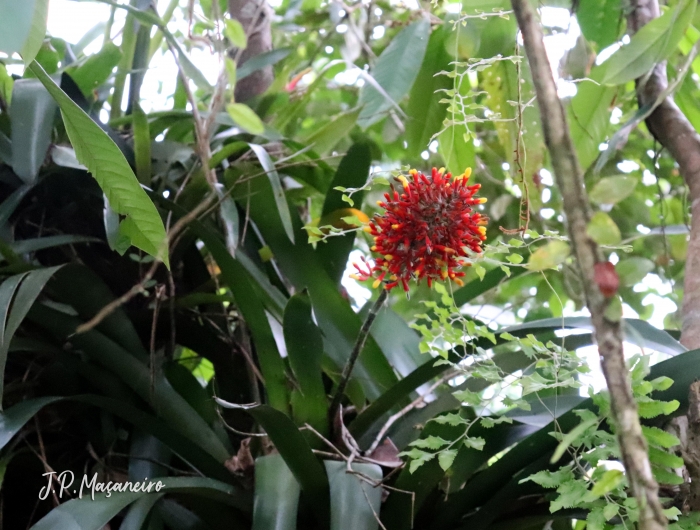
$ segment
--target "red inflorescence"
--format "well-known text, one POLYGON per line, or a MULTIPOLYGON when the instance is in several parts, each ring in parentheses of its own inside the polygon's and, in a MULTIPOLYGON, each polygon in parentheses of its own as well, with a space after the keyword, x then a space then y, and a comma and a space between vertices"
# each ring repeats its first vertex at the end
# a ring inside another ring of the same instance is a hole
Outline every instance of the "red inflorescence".
POLYGON ((404 176, 395 178, 403 186, 403 192, 398 192, 392 184, 390 192, 384 194, 385 200, 377 203, 385 212, 376 215, 364 230, 374 236, 373 251, 381 255, 372 266, 366 262, 360 265, 354 263, 357 273, 352 277, 362 281, 375 278, 374 287, 384 282, 384 287, 389 290, 400 284, 408 292, 408 281, 413 278, 420 280, 425 277, 430 287, 435 280, 453 279, 459 286, 463 284, 460 278, 465 274, 457 269, 470 263, 464 259, 470 251, 477 253, 482 251, 481 245, 485 238, 487 218, 473 209, 476 205, 485 203, 487 199, 474 197, 481 184, 467 185, 471 170, 467 169, 463 174, 454 178, 449 173, 433 168, 430 178, 414 169, 409 171, 410 179, 404 176))

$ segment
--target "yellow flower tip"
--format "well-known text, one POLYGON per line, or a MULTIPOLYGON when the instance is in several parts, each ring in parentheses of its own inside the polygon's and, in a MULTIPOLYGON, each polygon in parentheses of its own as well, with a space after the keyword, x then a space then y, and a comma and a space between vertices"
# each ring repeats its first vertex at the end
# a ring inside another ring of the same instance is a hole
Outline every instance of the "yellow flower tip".
POLYGON ((367 233, 372 233, 372 228, 369 226, 364 226, 362 230, 367 233))
POLYGON ((477 223, 477 225, 484 226, 486 226, 488 223, 488 221, 489 220, 481 218, 477 223))
POLYGON ((350 278, 358 281, 362 281, 360 277, 356 274, 350 274, 349 276, 350 278))
POLYGON ((443 175, 445 173, 445 169, 446 168, 442 167, 438 169, 438 174, 443 175))
POLYGON ((397 276, 395 275, 391 275, 390 278, 392 281, 396 281, 397 280, 397 276))
POLYGON ((370 249, 371 251, 375 251, 377 250, 377 246, 375 245, 373 245, 370 249))
POLYGON ((489 201, 488 200, 486 197, 483 197, 479 199, 479 204, 483 204, 489 201))
POLYGON ((455 277, 455 273, 453 272, 449 274, 449 277, 452 279, 456 278, 455 277))
POLYGON ((416 169, 410 169, 408 172, 410 175, 415 176, 419 173, 418 172, 416 169))
POLYGON ((391 225, 392 229, 397 230, 400 228, 400 224, 393 224, 391 225))
POLYGON ((470 178, 470 177, 472 173, 472 168, 466 168, 462 176, 465 180, 470 178))
POLYGON ((381 283, 381 280, 377 279, 372 283, 373 288, 377 288, 381 283))
POLYGON ((464 282, 459 278, 455 278, 454 281, 457 285, 461 287, 464 286, 464 282))
POLYGON ((393 258, 394 257, 390 254, 388 254, 384 256, 384 259, 387 261, 391 261, 393 258))
POLYGON ((403 188, 408 188, 409 184, 407 179, 405 176, 401 175, 400 174, 397 178, 402 184, 405 187, 403 188))
POLYGON ((482 235, 485 235, 486 233, 486 227, 484 226, 480 226, 477 228, 478 232, 482 235))
POLYGON ((383 201, 379 201, 379 200, 375 203, 379 206, 382 207, 383 203, 383 201))

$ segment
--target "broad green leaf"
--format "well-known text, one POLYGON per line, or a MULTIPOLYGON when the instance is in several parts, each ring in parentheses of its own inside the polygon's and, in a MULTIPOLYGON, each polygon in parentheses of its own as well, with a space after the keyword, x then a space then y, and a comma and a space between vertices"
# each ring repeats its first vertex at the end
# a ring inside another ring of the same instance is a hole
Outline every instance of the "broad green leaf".
POLYGON ((312 147, 314 151, 320 155, 326 154, 342 139, 347 138, 357 122, 360 110, 352 110, 340 114, 302 141, 312 147))
POLYGON ((49 4, 49 0, 34 0, 34 11, 32 17, 32 24, 27 39, 22 46, 21 53, 25 65, 29 65, 34 60, 42 46, 46 35, 48 12, 49 4))
POLYGON ((251 143, 249 145, 256 155, 271 184, 278 213, 286 234, 292 243, 295 241, 294 232, 292 224, 291 215, 282 185, 280 177, 270 156, 263 146, 251 143))
POLYGON ((248 132, 257 135, 264 133, 264 125, 255 112, 248 106, 242 103, 233 103, 226 106, 226 110, 236 124, 248 132))
POLYGON ((475 167, 475 151, 472 137, 466 137, 467 130, 465 125, 460 124, 458 125, 449 125, 438 137, 438 152, 443 157, 445 168, 454 175, 461 175, 466 169, 475 167))
POLYGON ((35 61, 29 68, 36 75, 59 105, 67 132, 79 161, 85 165, 101 187, 114 211, 126 217, 120 226, 120 232, 129 238, 134 246, 161 260, 169 268, 168 244, 164 226, 156 208, 140 185, 124 156, 107 134, 79 107, 74 103, 46 73, 35 61))
POLYGON ((68 75, 72 78, 86 97, 91 96, 93 91, 106 82, 111 75, 114 69, 122 59, 122 53, 120 48, 109 40, 98 53, 90 56, 81 64, 77 67, 72 67, 67 70, 68 75))
POLYGON ((613 205, 623 200, 633 193, 637 184, 637 179, 631 176, 619 175, 620 176, 607 177, 603 178, 596 183, 590 193, 590 199, 599 204, 608 204, 613 205))
POLYGON ((243 49, 247 48, 247 36, 243 27, 239 21, 234 19, 225 19, 225 35, 236 48, 243 49))
POLYGON ((676 48, 693 16, 697 3, 693 0, 681 0, 661 16, 648 22, 633 35, 629 43, 618 50, 606 61, 607 67, 603 80, 604 84, 620 85, 643 76, 657 63, 666 59, 676 48))
POLYGON ((376 515, 380 513, 382 498, 381 489, 373 486, 367 479, 379 483, 383 477, 382 469, 376 464, 352 463, 351 468, 354 472, 361 474, 360 476, 347 472, 347 463, 338 461, 326 460, 324 463, 330 485, 331 519, 330 530, 376 530, 378 526, 376 515))
MULTIPOLYGON (((444 90, 452 88, 454 80, 440 72, 449 71, 451 58, 445 49, 445 37, 452 33, 451 27, 444 25, 436 29, 430 36, 426 52, 418 76, 419 82, 414 83, 409 95, 406 113, 408 117, 404 138, 408 145, 407 150, 411 157, 418 157, 422 151, 426 150, 433 136, 441 130, 447 107, 441 100, 445 98, 444 90)), ((449 171, 454 171, 450 164, 444 163, 449 171)), ((462 141, 461 133, 458 140, 462 141)), ((441 139, 439 146, 443 147, 441 139)), ((464 170, 463 166, 459 173, 464 170)))
POLYGON ((51 142, 57 106, 55 101, 39 80, 35 79, 21 79, 14 82, 12 101, 10 109, 10 117, 12 124, 12 163, 13 171, 26 183, 34 183, 45 160, 47 152, 51 142))
POLYGON ((253 518, 253 530, 296 530, 298 502, 299 503, 300 488, 299 484, 280 454, 272 454, 255 459, 255 496, 253 518))
POLYGON ((609 215, 604 212, 600 211, 593 215, 587 227, 587 235, 594 241, 600 245, 616 245, 620 243, 621 239, 621 234, 619 229, 616 224, 609 215))
MULTIPOLYGON (((325 526, 330 518, 329 507, 330 502, 329 485, 325 470, 312 451, 303 435, 286 415, 268 406, 263 405, 247 409, 268 435, 301 487, 317 517, 320 523, 325 526)), ((226 405, 219 400, 219 404, 226 405)))
POLYGON ((621 0, 588 0, 578 4, 578 8, 576 11, 576 18, 587 41, 596 43, 598 46, 598 50, 602 50, 617 40, 624 17, 621 6, 621 0))
POLYGON ((566 242, 558 240, 553 240, 541 247, 530 255, 527 266, 530 271, 543 271, 548 269, 555 268, 566 260, 570 253, 570 247, 566 242))
POLYGON ((642 281, 644 277, 655 269, 656 265, 649 259, 642 257, 635 256, 620 261, 615 267, 622 284, 628 286, 633 286, 642 281))
POLYGON ((427 18, 422 18, 403 29, 391 42, 379 57, 370 73, 376 83, 381 87, 382 91, 378 90, 372 83, 366 80, 361 90, 358 103, 362 108, 358 121, 359 125, 366 128, 384 118, 389 110, 395 109, 400 101, 411 89, 420 69, 428 44, 430 29, 430 24, 427 18))
POLYGON ((18 2, 15 0, 0 0, 0 51, 10 55, 17 52, 21 52, 30 36, 35 13, 38 0, 25 0, 18 2))

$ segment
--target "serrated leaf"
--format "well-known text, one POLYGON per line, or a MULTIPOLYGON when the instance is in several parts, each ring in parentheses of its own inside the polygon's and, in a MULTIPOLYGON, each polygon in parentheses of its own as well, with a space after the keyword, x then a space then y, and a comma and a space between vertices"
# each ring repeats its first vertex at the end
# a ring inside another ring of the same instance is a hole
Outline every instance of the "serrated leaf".
POLYGON ((664 450, 653 447, 649 447, 649 460, 654 464, 675 469, 684 467, 684 462, 682 458, 664 450))
POLYGON ((653 475, 659 484, 678 485, 683 484, 684 481, 683 478, 676 474, 665 469, 656 466, 652 466, 653 475))
POLYGON ((642 426, 643 433, 649 443, 649 444, 659 446, 665 448, 670 448, 680 444, 680 440, 674 435, 656 427, 642 426))
POLYGON ((464 438, 464 444, 466 448, 474 449, 479 451, 483 450, 486 442, 484 438, 468 436, 464 438))
POLYGON ((451 442, 440 437, 430 435, 432 436, 430 436, 413 441, 410 445, 413 447, 416 447, 420 449, 425 449, 438 450, 451 442))
POLYGON ((449 413, 442 415, 438 416, 432 419, 435 423, 442 424, 447 424, 453 426, 469 423, 466 419, 455 413, 449 413))
POLYGON ((656 417, 660 415, 668 415, 677 410, 680 404, 677 400, 667 402, 654 400, 652 401, 638 403, 638 410, 640 417, 647 419, 656 417))
POLYGON ((619 486, 623 482, 625 477, 623 471, 616 469, 612 469, 605 472, 601 478, 597 481, 591 490, 591 494, 597 498, 610 492, 619 486))
POLYGON ((120 232, 129 238, 134 246, 159 259, 169 268, 168 243, 163 223, 155 206, 141 186, 121 151, 101 128, 61 90, 35 60, 29 67, 46 88, 59 105, 67 132, 79 161, 86 166, 100 186, 108 199, 111 208, 116 212, 127 217, 120 224, 120 232))
POLYGON ((600 211, 593 215, 587 227, 587 235, 594 241, 600 245, 617 245, 621 240, 621 234, 619 229, 616 224, 607 213, 600 211))
POLYGON ((439 453, 438 458, 438 462, 440 466, 443 471, 447 471, 452 465, 457 454, 456 450, 450 449, 452 450, 446 450, 439 453))
POLYGON ((552 455, 550 462, 555 463, 560 459, 568 448, 573 443, 587 430, 591 427, 597 424, 597 418, 584 421, 564 436, 552 455))

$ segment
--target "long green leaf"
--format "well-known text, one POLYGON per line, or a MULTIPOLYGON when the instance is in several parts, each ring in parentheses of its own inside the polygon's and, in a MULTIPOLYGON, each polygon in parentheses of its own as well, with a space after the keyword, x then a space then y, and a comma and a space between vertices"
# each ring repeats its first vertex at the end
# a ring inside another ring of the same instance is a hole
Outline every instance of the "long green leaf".
POLYGON ((430 24, 427 18, 422 18, 405 28, 396 36, 382 53, 371 71, 371 75, 383 91, 378 90, 373 83, 365 81, 360 93, 359 104, 362 108, 358 121, 359 125, 366 128, 379 121, 386 116, 387 111, 396 107, 398 103, 411 89, 418 74, 425 55, 430 33, 430 24))
POLYGON ((668 10, 661 16, 648 22, 633 35, 629 43, 618 50, 606 61, 606 71, 603 79, 603 83, 616 85, 623 84, 643 76, 657 63, 664 60, 675 50, 692 18, 697 4, 696 0, 681 0, 672 8, 668 10))
POLYGON ((120 224, 120 232, 129 237, 134 246, 163 261, 169 268, 168 245, 164 226, 156 208, 140 185, 124 156, 107 134, 80 108, 72 101, 35 61, 30 66, 31 71, 39 78, 61 109, 66 130, 75 150, 78 160, 87 167, 97 181, 107 197, 112 208, 127 218, 120 224))
POLYGON ((0 0, 0 50, 10 56, 14 53, 22 50, 32 30, 33 21, 37 0, 26 0, 19 2, 15 0, 0 0))
POLYGON ((10 117, 12 124, 12 166, 15 173, 26 183, 31 184, 35 182, 40 169, 44 162, 51 141, 57 106, 55 101, 39 80, 35 79, 19 79, 14 84, 12 102, 10 109, 10 117))
POLYGON ((207 497, 230 504, 235 497, 236 489, 229 485, 206 477, 166 477, 152 481, 163 485, 157 493, 134 492, 130 491, 113 493, 109 496, 105 493, 95 494, 94 501, 87 490, 83 490, 82 498, 72 499, 60 505, 31 527, 31 530, 100 530, 115 516, 124 508, 139 499, 162 492, 175 493, 185 493, 207 497))
MULTIPOLYGON (((4 375, 7 356, 12 338, 46 284, 53 275, 61 266, 37 270, 11 277, 0 285, 0 400, 4 391, 4 375)), ((3 405, 0 401, 0 411, 3 405)))
MULTIPOLYGON (((376 515, 380 513, 382 499, 382 493, 381 489, 354 474, 348 473, 346 462, 328 460, 324 462, 330 485, 331 501, 331 530, 375 530, 379 527, 376 515)), ((371 480, 379 482, 383 479, 382 469, 378 465, 372 464, 356 464, 352 464, 352 470, 371 480)))
POLYGON ((256 155, 263 169, 266 173, 273 191, 275 203, 283 226, 287 235, 292 243, 294 243, 294 234, 289 207, 285 196, 280 177, 270 156, 263 146, 251 143, 249 145, 256 155))
POLYGON ((300 491, 299 484, 280 454, 273 454, 255 459, 255 494, 253 524, 253 530, 297 530, 297 514, 300 491))
POLYGON ((228 450, 209 426, 189 404, 175 391, 161 374, 157 374, 152 382, 148 367, 131 355, 118 344, 109 339, 97 330, 93 330, 80 334, 73 334, 81 320, 45 306, 36 305, 29 314, 29 318, 36 324, 51 332, 62 341, 71 335, 71 343, 82 351, 97 363, 103 366, 116 375, 145 401, 151 403, 156 413, 189 439, 199 445, 220 462, 227 460, 229 456, 228 450))
MULTIPOLYGON (((323 353, 323 340, 321 332, 313 321, 310 301, 306 293, 300 293, 290 298, 284 313, 283 329, 289 362, 292 370, 299 384, 299 389, 292 392, 292 406, 294 418, 299 426, 308 423, 325 436, 328 432, 328 401, 323 382, 321 364, 323 353)), ((310 438, 312 446, 319 446, 320 439, 314 441, 310 438)))

